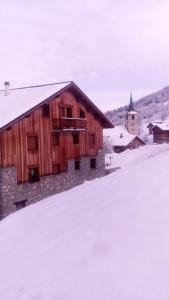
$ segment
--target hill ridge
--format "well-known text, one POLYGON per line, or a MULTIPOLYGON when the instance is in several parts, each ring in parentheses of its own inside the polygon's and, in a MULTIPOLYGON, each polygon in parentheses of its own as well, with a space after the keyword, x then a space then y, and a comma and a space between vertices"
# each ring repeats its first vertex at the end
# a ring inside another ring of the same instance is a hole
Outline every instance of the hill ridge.
MULTIPOLYGON (((139 112, 141 121, 144 123, 151 121, 153 121, 159 119, 164 120, 168 118, 169 116, 169 86, 167 86, 157 91, 147 95, 141 98, 134 102, 135 108, 138 112, 139 112)), ((124 121, 126 112, 128 105, 126 105, 116 109, 107 111, 106 116, 116 125, 124 125, 124 121)))

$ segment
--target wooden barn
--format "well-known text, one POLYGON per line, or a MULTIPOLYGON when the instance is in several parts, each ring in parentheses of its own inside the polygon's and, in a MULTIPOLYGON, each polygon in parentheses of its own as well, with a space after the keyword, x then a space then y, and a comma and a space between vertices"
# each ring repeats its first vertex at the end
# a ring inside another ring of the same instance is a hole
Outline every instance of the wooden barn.
POLYGON ((6 82, 4 89, 0 91, 0 101, 1 105, 0 116, 0 174, 1 178, 0 185, 0 214, 1 218, 18 209, 51 195, 68 189, 89 179, 104 175, 103 128, 113 128, 112 124, 105 116, 83 92, 74 82, 67 82, 52 84, 27 87, 10 89, 9 82, 6 82))
POLYGON ((151 131, 152 131, 153 137, 153 142, 156 143, 160 144, 163 143, 169 143, 169 123, 167 121, 162 123, 157 125, 157 124, 153 127, 151 131))
POLYGON ((104 132, 104 141, 105 146, 106 148, 106 144, 109 149, 110 151, 110 146, 115 153, 120 153, 128 149, 130 149, 131 150, 139 147, 145 145, 145 142, 139 137, 135 135, 130 134, 124 127, 125 126, 116 126, 115 128, 111 129, 105 129, 104 132))
POLYGON ((150 122, 147 127, 149 131, 149 134, 153 134, 152 128, 153 129, 157 124, 157 126, 162 124, 166 122, 164 121, 153 121, 155 122, 150 122))

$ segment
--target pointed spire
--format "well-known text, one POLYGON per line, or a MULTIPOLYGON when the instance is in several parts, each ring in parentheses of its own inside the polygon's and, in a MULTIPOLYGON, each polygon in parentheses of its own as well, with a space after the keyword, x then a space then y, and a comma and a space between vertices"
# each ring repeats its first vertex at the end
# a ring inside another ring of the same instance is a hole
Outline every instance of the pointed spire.
POLYGON ((135 111, 134 106, 132 94, 132 93, 131 91, 130 100, 129 107, 128 108, 128 112, 133 111, 135 111))

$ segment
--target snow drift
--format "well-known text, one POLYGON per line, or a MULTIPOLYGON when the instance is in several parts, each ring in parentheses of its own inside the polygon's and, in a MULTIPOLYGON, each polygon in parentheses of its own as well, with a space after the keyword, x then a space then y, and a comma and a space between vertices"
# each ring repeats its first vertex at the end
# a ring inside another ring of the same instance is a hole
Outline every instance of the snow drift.
POLYGON ((169 145, 144 147, 128 152, 122 153, 122 169, 103 178, 88 182, 71 190, 44 200, 28 207, 9 216, 0 223, 0 299, 7 300, 122 300, 169 300, 169 287, 168 283, 169 271, 169 145), (125 156, 128 161, 125 165, 125 156))

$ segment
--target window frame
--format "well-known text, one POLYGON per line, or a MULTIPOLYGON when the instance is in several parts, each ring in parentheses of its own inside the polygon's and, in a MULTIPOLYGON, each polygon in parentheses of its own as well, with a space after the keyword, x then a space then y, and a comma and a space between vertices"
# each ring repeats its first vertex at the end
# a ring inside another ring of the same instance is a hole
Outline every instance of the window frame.
POLYGON ((69 105, 60 105, 59 108, 59 118, 73 118, 73 106, 69 105), (61 112, 62 110, 62 114, 61 112))
POLYGON ((27 133, 26 138, 27 136, 27 151, 32 152, 37 152, 39 149, 39 145, 38 134, 36 133, 27 133), (36 142, 33 144, 36 144, 36 147, 34 147, 30 146, 31 142, 30 141, 31 138, 36 138, 36 142))
POLYGON ((76 159, 74 162, 74 168, 76 171, 81 169, 81 160, 80 159, 76 159))
POLYGON ((25 207, 26 207, 26 205, 27 199, 25 199, 23 200, 17 201, 14 203, 16 210, 17 211, 25 207))
POLYGON ((72 138, 74 146, 75 145, 79 145, 80 143, 80 135, 78 131, 73 131, 72 134, 72 138), (75 137, 77 137, 77 141, 76 138, 75 137))
POLYGON ((40 181, 39 166, 29 166, 28 169, 28 179, 29 183, 33 183, 38 182, 40 181), (33 168, 35 171, 35 176, 34 180, 33 177, 31 178, 32 175, 33 176, 32 174, 31 176, 31 171, 33 168))
POLYGON ((97 164, 96 157, 91 157, 90 160, 90 169, 96 169, 97 168, 97 164))

